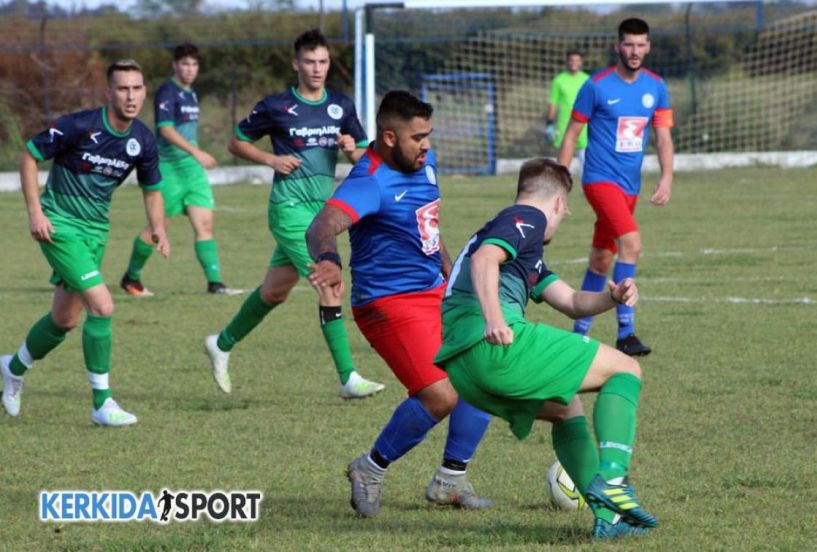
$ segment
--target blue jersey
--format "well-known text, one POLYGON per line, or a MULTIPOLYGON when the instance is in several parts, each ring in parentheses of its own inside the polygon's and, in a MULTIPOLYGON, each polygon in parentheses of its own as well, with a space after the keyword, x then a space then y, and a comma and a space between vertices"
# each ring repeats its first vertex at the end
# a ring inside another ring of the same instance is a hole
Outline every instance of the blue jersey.
POLYGON ((175 146, 162 137, 159 128, 166 126, 172 126, 187 142, 198 147, 197 133, 199 116, 199 104, 196 94, 192 89, 183 87, 172 78, 166 81, 156 92, 154 100, 154 112, 157 131, 157 140, 162 161, 174 161, 191 157, 189 153, 175 146))
POLYGON ((27 144, 28 151, 39 161, 54 159, 41 199, 44 211, 55 225, 69 225, 83 230, 104 233, 108 231, 110 202, 114 191, 135 167, 139 184, 144 190, 157 191, 162 183, 158 165, 159 158, 154 136, 140 120, 133 120, 129 129, 124 133, 119 133, 109 126, 107 118, 107 107, 61 116, 46 130, 35 136, 27 144))
POLYGON ((663 79, 643 68, 633 83, 626 82, 617 75, 613 66, 592 76, 581 88, 573 108, 572 117, 579 121, 588 123, 588 143, 582 177, 583 185, 603 182, 617 184, 627 195, 637 195, 640 191, 641 170, 645 149, 648 142, 650 126, 670 128, 673 124, 667 89, 663 79))
POLYGON ((425 165, 416 172, 404 173, 391 168, 369 148, 327 203, 341 209, 352 218, 353 224, 350 229, 352 284, 351 302, 353 306, 361 306, 381 297, 431 289, 442 284, 439 223, 438 218, 440 202, 435 155, 430 150, 425 165))

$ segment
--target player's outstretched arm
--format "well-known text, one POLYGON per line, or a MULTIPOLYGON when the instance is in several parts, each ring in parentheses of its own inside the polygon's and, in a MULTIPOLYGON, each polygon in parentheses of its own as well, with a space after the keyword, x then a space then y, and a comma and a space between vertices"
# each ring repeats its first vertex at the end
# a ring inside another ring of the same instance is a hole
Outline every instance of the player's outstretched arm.
POLYGON ((143 190, 143 198, 146 214, 151 231, 152 242, 156 245, 156 250, 166 258, 170 255, 170 244, 165 230, 164 217, 164 202, 160 191, 156 190, 152 191, 143 190))
POLYGON ((666 205, 670 201, 673 178, 674 148, 670 128, 666 127, 655 127, 656 147, 661 172, 661 176, 650 199, 652 204, 660 206, 666 205))
POLYGON ((172 126, 167 125, 159 128, 160 135, 171 144, 188 153, 194 157, 204 168, 209 170, 215 168, 217 164, 216 160, 209 154, 189 142, 172 126))
POLYGON ((638 299, 638 292, 634 279, 628 278, 616 284, 608 280, 608 290, 599 292, 577 291, 561 280, 557 280, 546 287, 542 293, 541 298, 555 309, 573 319, 596 315, 613 308, 618 304, 635 305, 638 299))
POLYGON ((558 162, 562 165, 569 168, 575 152, 576 143, 581 132, 585 125, 586 124, 575 119, 571 119, 566 129, 562 144, 558 156, 558 162))
POLYGON ((480 305, 485 322, 484 338, 489 343, 496 345, 510 345, 513 341, 513 331, 505 322, 499 299, 499 272, 500 264, 506 260, 508 256, 507 252, 500 247, 492 244, 483 244, 470 258, 472 283, 480 305))
POLYGON ((314 270, 308 277, 313 287, 336 286, 341 284, 341 266, 340 257, 337 250, 337 235, 347 230, 353 223, 352 218, 340 209, 331 205, 325 205, 312 222, 306 232, 307 249, 310 255, 316 262, 308 266, 314 270))
POLYGON ((24 151, 20 163, 20 170, 21 186, 28 213, 30 235, 37 241, 42 241, 51 242, 51 235, 55 232, 50 220, 43 213, 40 201, 37 161, 28 151, 24 151))

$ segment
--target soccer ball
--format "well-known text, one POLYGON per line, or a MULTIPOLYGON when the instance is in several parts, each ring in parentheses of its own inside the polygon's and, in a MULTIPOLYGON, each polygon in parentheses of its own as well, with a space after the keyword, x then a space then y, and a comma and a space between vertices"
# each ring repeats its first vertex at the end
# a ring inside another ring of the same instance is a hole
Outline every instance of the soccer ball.
POLYGON ((558 508, 564 510, 581 510, 586 508, 587 504, 584 498, 576 488, 574 483, 562 466, 558 460, 548 470, 545 488, 545 493, 551 503, 558 508))

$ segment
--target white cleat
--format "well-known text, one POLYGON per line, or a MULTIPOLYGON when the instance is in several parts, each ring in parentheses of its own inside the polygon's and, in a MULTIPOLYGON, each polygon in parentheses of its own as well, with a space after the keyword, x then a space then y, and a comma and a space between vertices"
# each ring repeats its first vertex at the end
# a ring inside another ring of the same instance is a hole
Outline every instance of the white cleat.
POLYGON ((2 373, 3 386, 2 397, 2 403, 7 413, 11 416, 15 417, 19 415, 21 404, 21 397, 24 385, 24 378, 21 376, 16 376, 10 372, 10 363, 13 357, 10 355, 5 355, 0 358, 0 370, 2 373))
POLYGON ((204 347, 211 363, 213 379, 221 391, 225 393, 231 393, 231 379, 228 371, 229 357, 230 353, 220 350, 217 345, 218 335, 214 334, 207 337, 204 342, 204 347))
POLYGON ((107 398, 100 409, 92 409, 91 415, 91 419, 94 424, 102 426, 122 426, 135 424, 138 421, 136 416, 122 409, 113 398, 107 398))
POLYGON ((380 383, 368 380, 359 375, 356 371, 353 371, 346 383, 340 386, 339 394, 342 399, 356 399, 368 397, 380 392, 385 389, 385 385, 380 383))

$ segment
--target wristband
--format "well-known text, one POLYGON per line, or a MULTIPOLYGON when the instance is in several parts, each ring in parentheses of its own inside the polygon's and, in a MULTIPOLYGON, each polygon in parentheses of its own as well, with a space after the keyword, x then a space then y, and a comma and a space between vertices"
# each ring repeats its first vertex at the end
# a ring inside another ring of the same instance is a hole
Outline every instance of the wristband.
POLYGON ((624 302, 617 299, 615 297, 613 293, 613 292, 612 288, 609 293, 610 295, 610 297, 615 304, 620 305, 624 304, 624 302))
POLYGON ((318 255, 316 259, 316 263, 326 260, 331 262, 335 264, 342 269, 341 257, 338 253, 334 252, 325 252, 318 255))

